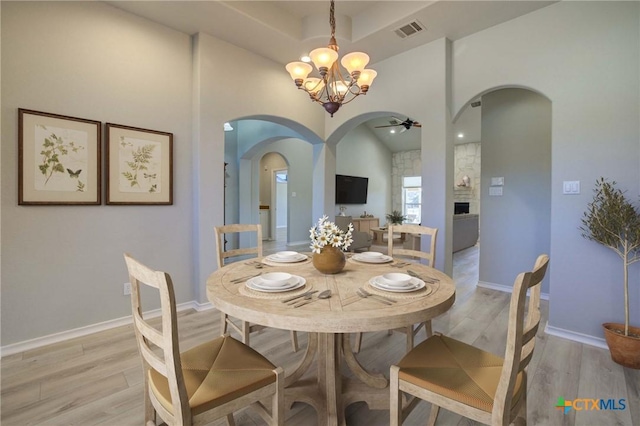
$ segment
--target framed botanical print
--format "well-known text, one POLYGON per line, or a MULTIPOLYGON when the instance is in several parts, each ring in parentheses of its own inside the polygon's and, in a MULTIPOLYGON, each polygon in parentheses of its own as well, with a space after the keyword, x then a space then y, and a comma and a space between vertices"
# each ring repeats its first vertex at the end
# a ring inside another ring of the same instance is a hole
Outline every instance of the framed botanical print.
POLYGON ((135 205, 173 205, 173 161, 172 156, 173 134, 163 132, 107 123, 106 128, 107 147, 106 151, 107 165, 107 182, 106 186, 107 196, 106 204, 135 205))
POLYGON ((97 121, 23 109, 19 109, 18 131, 19 135, 19 162, 18 167, 19 205, 101 205, 101 122, 97 121))

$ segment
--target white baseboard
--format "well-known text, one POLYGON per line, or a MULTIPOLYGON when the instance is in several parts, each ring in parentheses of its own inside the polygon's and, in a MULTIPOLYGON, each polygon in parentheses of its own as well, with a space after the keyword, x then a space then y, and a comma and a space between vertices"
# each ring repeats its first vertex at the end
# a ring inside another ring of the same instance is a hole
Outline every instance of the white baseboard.
MULTIPOLYGON (((545 328, 545 333, 592 346, 600 348, 609 349, 604 339, 556 327, 550 326, 547 321, 545 328)), ((481 281, 479 281, 477 285, 479 287, 491 289, 505 292, 512 293, 513 288, 509 286, 481 281)), ((549 300, 549 293, 541 293, 541 299, 549 300)))
POLYGON ((288 244, 285 245, 290 246, 306 245, 310 245, 310 242, 306 240, 303 241, 293 242, 286 243, 288 244))
POLYGON ((564 329, 552 326, 547 323, 545 327, 545 333, 570 340, 604 349, 609 349, 604 338, 598 338, 593 336, 564 329))
POLYGON ((188 302, 193 304, 192 308, 198 312, 207 311, 205 310, 213 309, 214 307, 211 302, 204 303, 200 303, 196 301, 191 301, 193 302, 188 302))
MULTIPOLYGON (((490 282, 479 281, 476 287, 480 287, 509 293, 512 293, 513 287, 501 284, 489 283, 490 282)), ((540 298, 544 300, 549 300, 549 294, 547 293, 543 293, 541 292, 540 298)))
MULTIPOLYGON (((2 357, 56 343, 110 329, 130 324, 132 323, 132 315, 127 316, 65 331, 12 344, 7 345, 0 347, 0 356, 2 357)), ((193 309, 199 312, 213 308, 212 303, 206 303, 202 304, 196 301, 192 301, 179 304, 176 307, 178 311, 193 309)), ((160 310, 156 309, 144 313, 146 317, 154 317, 160 315, 160 310)))

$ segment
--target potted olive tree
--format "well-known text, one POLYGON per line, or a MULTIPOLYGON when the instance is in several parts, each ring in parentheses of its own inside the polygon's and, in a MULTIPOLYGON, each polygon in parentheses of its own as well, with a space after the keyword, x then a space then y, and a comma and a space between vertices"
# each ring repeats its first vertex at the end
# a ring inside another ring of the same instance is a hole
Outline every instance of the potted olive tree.
POLYGON ((616 188, 616 181, 610 182, 601 177, 596 181, 593 200, 588 204, 587 209, 583 214, 581 230, 584 238, 597 242, 613 250, 622 259, 625 314, 625 324, 609 323, 603 324, 606 340, 610 350, 612 358, 615 362, 630 368, 640 369, 640 327, 629 326, 629 305, 628 270, 630 265, 640 260, 640 213, 637 207, 626 199, 622 190, 616 188))

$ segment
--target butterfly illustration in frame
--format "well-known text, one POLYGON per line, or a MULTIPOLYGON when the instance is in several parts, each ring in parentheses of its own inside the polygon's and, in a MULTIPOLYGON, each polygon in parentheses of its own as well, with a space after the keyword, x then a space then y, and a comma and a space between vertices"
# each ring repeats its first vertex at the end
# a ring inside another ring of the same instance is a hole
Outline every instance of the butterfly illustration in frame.
POLYGON ((74 171, 68 168, 66 169, 68 173, 71 178, 79 178, 80 174, 82 171, 83 170, 79 169, 78 170, 74 172, 74 171))

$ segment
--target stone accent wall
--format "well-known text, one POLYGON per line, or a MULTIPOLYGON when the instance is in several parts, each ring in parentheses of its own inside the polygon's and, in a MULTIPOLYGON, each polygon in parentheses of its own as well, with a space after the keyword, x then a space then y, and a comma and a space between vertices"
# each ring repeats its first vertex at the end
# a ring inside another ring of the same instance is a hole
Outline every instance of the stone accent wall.
POLYGON ((397 210, 402 211, 402 178, 406 176, 421 176, 421 150, 413 150, 394 153, 392 157, 392 168, 391 205, 392 210, 397 210))
MULTIPOLYGON (((470 213, 480 214, 480 178, 481 150, 480 143, 456 144, 454 150, 454 189, 454 201, 465 202, 470 202, 470 213), (470 187, 457 187, 465 175, 470 177, 470 187)), ((402 177, 407 176, 421 176, 421 150, 414 150, 394 153, 392 157, 392 172, 391 201, 393 210, 402 210, 402 177)), ((423 186, 429 183, 423 182, 423 186)))
POLYGON ((454 185, 454 201, 461 202, 470 202, 470 213, 480 214, 480 191, 481 143, 469 143, 465 144, 454 145, 454 185), (470 178, 470 187, 459 187, 458 184, 461 183, 465 175, 470 178))

